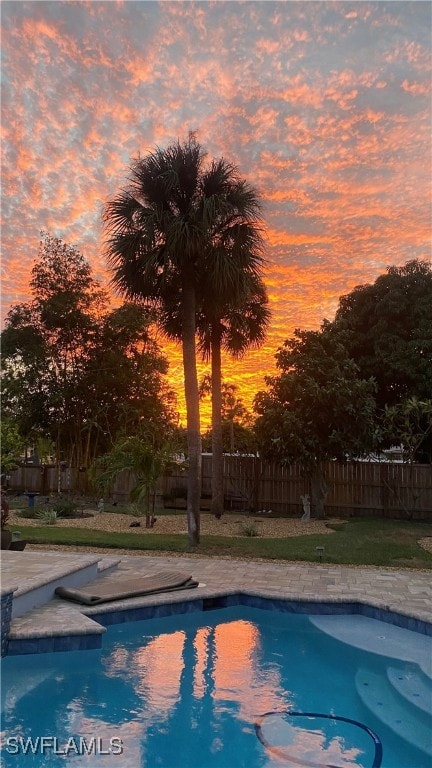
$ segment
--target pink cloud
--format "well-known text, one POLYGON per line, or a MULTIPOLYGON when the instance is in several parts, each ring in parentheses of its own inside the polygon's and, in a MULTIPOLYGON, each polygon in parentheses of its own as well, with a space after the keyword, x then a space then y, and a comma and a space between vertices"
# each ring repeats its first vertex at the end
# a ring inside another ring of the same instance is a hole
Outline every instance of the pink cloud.
MULTIPOLYGON (((3 166, 4 312, 12 302, 25 299, 32 260, 36 257, 40 229, 46 229, 81 248, 101 278, 110 279, 103 253, 102 208, 125 181, 131 157, 184 136, 194 128, 211 156, 224 155, 238 164, 242 174, 257 186, 263 198, 269 263, 266 276, 274 318, 263 351, 248 355, 241 367, 226 359, 226 378, 240 384, 249 403, 266 370, 272 370, 274 351, 296 326, 315 327, 335 309, 338 297, 359 282, 372 281, 389 263, 402 264, 410 258, 430 256, 430 42, 422 4, 369 4, 251 3, 126 3, 6 4, 4 13, 3 166)), ((166 345, 178 387, 181 391, 181 359, 177 348, 166 345)))

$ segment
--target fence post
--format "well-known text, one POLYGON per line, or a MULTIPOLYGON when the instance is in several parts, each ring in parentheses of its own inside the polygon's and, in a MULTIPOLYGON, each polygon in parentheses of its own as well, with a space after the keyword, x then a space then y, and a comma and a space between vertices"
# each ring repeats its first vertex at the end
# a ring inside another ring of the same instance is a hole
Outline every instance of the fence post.
POLYGON ((382 516, 387 517, 389 509, 390 492, 389 479, 389 465, 385 464, 381 464, 380 467, 380 496, 381 510, 378 511, 382 516))
POLYGON ((257 512, 260 506, 260 467, 261 459, 255 456, 253 458, 253 481, 252 504, 252 510, 255 514, 257 512))

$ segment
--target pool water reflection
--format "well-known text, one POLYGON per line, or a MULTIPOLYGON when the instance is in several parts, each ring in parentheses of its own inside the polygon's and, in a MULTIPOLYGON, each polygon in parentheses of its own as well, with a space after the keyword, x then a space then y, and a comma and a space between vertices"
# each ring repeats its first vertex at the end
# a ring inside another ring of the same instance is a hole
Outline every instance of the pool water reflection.
MULTIPOLYGON (((287 765, 374 767, 376 746, 363 725, 377 735, 383 746, 382 768, 425 768, 431 764, 429 755, 400 737, 377 715, 355 688, 359 668, 386 682, 387 666, 397 667, 403 675, 419 673, 417 664, 360 650, 321 631, 307 616, 273 612, 243 606, 110 626, 102 650, 4 658, 3 669, 3 766, 121 766, 127 768, 254 768, 287 765), (54 749, 36 750, 34 754, 11 754, 7 739, 18 737, 54 736, 61 747, 71 738, 100 738, 104 754, 55 754, 54 749), (291 718, 285 713, 323 713, 323 718, 291 718), (110 750, 111 739, 121 739, 122 755, 110 750), (257 737, 257 722, 261 729, 263 739, 257 737), (277 713, 273 718, 261 719, 268 713, 277 713)), ((406 718, 415 717, 420 727, 427 727, 427 713, 412 712, 406 703, 406 718)), ((387 713, 391 703, 388 697, 384 701, 387 713)))

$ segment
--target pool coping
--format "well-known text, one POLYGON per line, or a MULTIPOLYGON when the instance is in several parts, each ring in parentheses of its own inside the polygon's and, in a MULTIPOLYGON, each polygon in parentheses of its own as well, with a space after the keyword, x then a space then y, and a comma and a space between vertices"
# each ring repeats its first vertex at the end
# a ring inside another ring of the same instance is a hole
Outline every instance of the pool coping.
POLYGON ((289 613, 312 614, 339 614, 362 615, 381 620, 432 637, 432 623, 413 615, 393 610, 384 605, 373 605, 371 601, 354 600, 345 598, 330 599, 326 600, 301 597, 282 597, 273 593, 254 590, 226 590, 213 591, 200 598, 190 595, 189 599, 180 598, 170 601, 164 600, 150 605, 122 607, 109 610, 105 604, 103 610, 84 613, 89 617, 97 616, 103 626, 152 618, 162 610, 163 615, 171 615, 189 611, 172 610, 174 605, 183 609, 192 602, 199 605, 195 610, 204 612, 237 605, 289 613), (170 609, 166 614, 163 612, 170 609))
POLYGON ((292 596, 284 597, 274 592, 264 590, 224 589, 209 589, 202 585, 200 595, 195 590, 187 596, 181 593, 158 595, 91 607, 66 606, 59 600, 53 600, 51 607, 57 609, 73 610, 78 623, 74 632, 69 625, 55 634, 40 633, 9 637, 8 656, 79 650, 93 650, 102 648, 103 636, 110 625, 220 609, 235 606, 244 606, 283 613, 319 615, 360 615, 378 620, 428 636, 432 637, 432 622, 409 613, 397 611, 378 601, 344 598, 320 599, 292 596))
MULTIPOLYGON (((263 600, 275 610, 301 610, 298 605, 304 605, 309 612, 313 609, 335 613, 340 611, 369 612, 422 633, 427 632, 432 621, 432 585, 429 573, 382 568, 354 568, 327 563, 296 563, 273 561, 266 562, 232 558, 212 558, 164 555, 155 557, 145 553, 140 556, 123 556, 114 569, 105 570, 94 580, 115 589, 124 578, 141 579, 167 571, 192 576, 199 584, 196 589, 138 596, 93 606, 83 606, 53 595, 46 603, 12 619, 8 636, 11 654, 83 649, 102 646, 102 637, 109 623, 138 620, 158 614, 165 615, 219 606, 228 599, 232 602, 263 600)), ((43 552, 20 553, 14 568, 10 568, 8 559, 2 560, 2 570, 9 581, 18 584, 42 571, 48 581, 52 567, 63 560, 62 553, 52 553, 50 558, 43 552)), ((85 561, 82 553, 74 553, 77 567, 85 561)))

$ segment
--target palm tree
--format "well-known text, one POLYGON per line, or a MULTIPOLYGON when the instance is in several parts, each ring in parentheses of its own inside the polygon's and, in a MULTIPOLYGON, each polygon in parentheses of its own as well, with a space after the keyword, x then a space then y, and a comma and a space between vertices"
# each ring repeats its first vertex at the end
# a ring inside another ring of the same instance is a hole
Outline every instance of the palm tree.
POLYGON ((189 541, 194 545, 199 544, 201 467, 201 447, 199 401, 195 339, 198 287, 203 284, 204 276, 219 296, 237 294, 250 276, 259 274, 262 262, 262 241, 259 227, 260 209, 255 191, 239 178, 236 167, 221 159, 204 168, 205 153, 191 133, 184 143, 177 142, 164 149, 158 148, 133 162, 128 186, 122 189, 115 199, 107 204, 104 216, 108 232, 107 255, 113 271, 113 283, 126 297, 143 299, 153 304, 160 313, 172 300, 173 292, 179 297, 181 310, 181 338, 183 357, 189 466, 187 512, 189 541))
POLYGON ((236 358, 241 358, 248 349, 260 347, 264 339, 270 316, 266 291, 262 280, 256 277, 250 280, 249 289, 242 301, 224 307, 215 301, 207 305, 207 322, 199 327, 199 345, 205 359, 211 359, 212 442, 212 493, 211 512, 219 519, 224 509, 223 472, 222 396, 222 367, 221 362, 223 349, 236 358))
MULTIPOLYGON (((270 315, 266 290, 262 280, 257 275, 249 276, 242 288, 244 292, 234 291, 231 303, 224 297, 218 297, 208 282, 199 286, 199 305, 197 316, 198 347, 204 360, 211 361, 211 378, 205 383, 206 393, 211 393, 212 415, 212 494, 211 511, 218 519, 222 515, 224 506, 223 477, 222 395, 222 349, 237 359, 241 358, 248 349, 258 348, 263 342, 270 315)), ((166 303, 161 318, 162 327, 169 337, 178 340, 181 336, 181 307, 179 301, 174 294, 166 303)))

